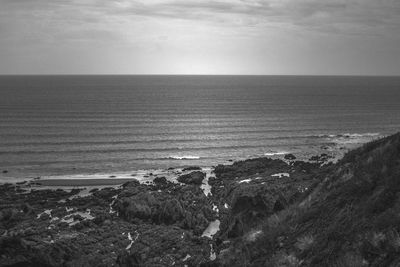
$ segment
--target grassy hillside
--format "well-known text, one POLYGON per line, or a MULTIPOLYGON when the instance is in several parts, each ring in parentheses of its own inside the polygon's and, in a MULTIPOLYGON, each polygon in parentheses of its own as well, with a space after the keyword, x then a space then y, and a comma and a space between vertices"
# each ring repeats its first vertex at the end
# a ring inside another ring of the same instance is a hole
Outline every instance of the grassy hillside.
POLYGON ((350 152, 338 163, 321 171, 319 181, 315 184, 307 197, 285 209, 267 218, 263 223, 261 232, 250 243, 247 235, 239 239, 228 249, 221 251, 219 259, 221 265, 250 266, 400 266, 400 133, 367 144, 360 148, 350 152))

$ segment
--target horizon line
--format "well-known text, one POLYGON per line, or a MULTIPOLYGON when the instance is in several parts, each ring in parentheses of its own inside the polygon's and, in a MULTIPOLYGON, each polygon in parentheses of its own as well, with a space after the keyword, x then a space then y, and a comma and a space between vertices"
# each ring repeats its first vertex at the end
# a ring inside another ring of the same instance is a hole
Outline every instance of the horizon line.
POLYGON ((52 73, 48 74, 0 74, 0 78, 2 76, 276 76, 299 77, 400 77, 400 74, 396 75, 386 75, 376 74, 372 75, 368 74, 57 74, 52 73))

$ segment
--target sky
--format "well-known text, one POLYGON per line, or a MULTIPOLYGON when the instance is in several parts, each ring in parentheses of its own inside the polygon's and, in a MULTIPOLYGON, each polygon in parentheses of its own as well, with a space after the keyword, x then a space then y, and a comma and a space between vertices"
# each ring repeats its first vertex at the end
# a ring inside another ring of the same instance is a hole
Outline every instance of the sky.
POLYGON ((270 75, 400 75, 400 0, 222 0, 218 1, 196 0, 0 0, 0 74, 215 74, 270 75))

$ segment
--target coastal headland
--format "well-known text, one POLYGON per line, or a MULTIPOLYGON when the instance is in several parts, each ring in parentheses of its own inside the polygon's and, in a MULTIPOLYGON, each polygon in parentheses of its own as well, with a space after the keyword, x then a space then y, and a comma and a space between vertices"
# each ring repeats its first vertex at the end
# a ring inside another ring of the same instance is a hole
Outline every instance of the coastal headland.
POLYGON ((193 166, 186 168, 170 169, 165 175, 149 173, 144 181, 133 178, 87 179, 40 179, 0 185, 0 266, 365 266, 396 266, 400 261, 397 253, 400 249, 399 224, 399 191, 400 133, 373 141, 349 152, 336 163, 331 163, 326 155, 318 155, 307 161, 298 161, 295 155, 285 155, 281 160, 264 157, 238 161, 228 165, 219 165, 209 169, 193 166))

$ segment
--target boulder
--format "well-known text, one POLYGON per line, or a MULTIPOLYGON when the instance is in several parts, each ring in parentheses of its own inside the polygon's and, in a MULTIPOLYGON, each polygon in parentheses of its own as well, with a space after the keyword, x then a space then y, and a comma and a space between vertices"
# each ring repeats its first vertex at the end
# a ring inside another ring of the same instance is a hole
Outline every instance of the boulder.
POLYGON ((333 156, 331 155, 325 154, 327 153, 322 153, 322 154, 314 156, 312 156, 309 160, 309 161, 318 163, 322 163, 320 164, 327 162, 328 160, 333 158, 333 156))
POLYGON ((245 232, 249 230, 262 220, 275 212, 275 206, 279 198, 279 205, 285 205, 286 203, 282 202, 279 197, 280 193, 272 191, 265 187, 261 187, 258 185, 252 185, 246 184, 235 188, 231 194, 231 207, 230 213, 227 218, 227 227, 225 230, 225 234, 230 238, 240 237, 245 232))
POLYGON ((115 209, 124 220, 135 223, 139 220, 153 223, 159 225, 169 225, 176 224, 186 229, 196 230, 196 234, 200 234, 207 226, 209 221, 214 219, 214 214, 212 210, 212 206, 202 191, 198 186, 183 186, 171 183, 166 183, 160 191, 158 185, 142 185, 131 188, 127 188, 120 194, 114 205, 115 209))
POLYGON ((292 154, 286 154, 284 157, 284 159, 289 160, 294 160, 297 158, 292 154))
POLYGON ((178 181, 182 183, 189 184, 195 184, 199 185, 203 183, 202 182, 206 175, 203 172, 199 171, 195 171, 188 174, 182 175, 178 177, 178 181))
POLYGON ((183 171, 191 171, 202 170, 202 168, 198 166, 188 166, 190 167, 183 168, 182 172, 183 171))
POLYGON ((262 158, 249 159, 247 160, 234 162, 232 165, 219 165, 215 167, 214 172, 217 178, 222 179, 228 179, 230 180, 236 177, 243 177, 259 173, 263 173, 270 170, 276 170, 280 172, 285 172, 289 170, 289 165, 285 162, 279 159, 272 159, 264 157, 262 158))
POLYGON ((120 201, 117 202, 117 209, 122 217, 123 217, 130 221, 134 220, 136 218, 144 220, 152 219, 152 207, 158 206, 160 203, 155 199, 153 195, 149 194, 146 192, 141 192, 133 196, 128 198, 124 198, 120 201))
POLYGON ((166 177, 162 176, 163 177, 158 177, 154 178, 153 182, 156 184, 158 184, 163 185, 167 183, 167 181, 166 177))

